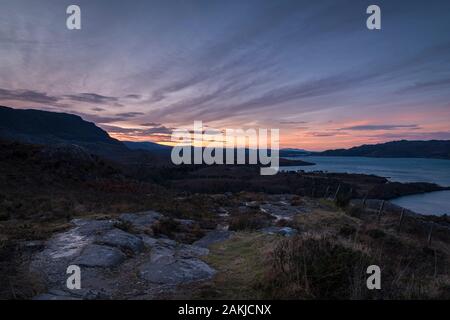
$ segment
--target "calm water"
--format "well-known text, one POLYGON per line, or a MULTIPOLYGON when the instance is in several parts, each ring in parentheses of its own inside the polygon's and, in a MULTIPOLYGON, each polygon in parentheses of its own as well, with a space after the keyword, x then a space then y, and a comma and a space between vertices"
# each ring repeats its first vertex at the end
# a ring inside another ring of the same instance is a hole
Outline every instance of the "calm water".
MULTIPOLYGON (((392 181, 405 182, 427 182, 434 183, 444 186, 450 186, 450 160, 428 159, 394 158, 343 157, 310 157, 306 156, 293 158, 315 163, 317 165, 311 166, 285 167, 281 170, 294 170, 339 172, 369 174, 385 177, 392 181)), ((450 191, 443 191, 417 195, 401 197, 392 201, 394 203, 419 213, 440 215, 445 213, 450 214, 450 191)))
POLYGON ((450 191, 440 191, 438 192, 434 192, 423 194, 407 196, 398 198, 390 201, 393 203, 419 213, 433 215, 441 215, 445 214, 450 215, 450 191))

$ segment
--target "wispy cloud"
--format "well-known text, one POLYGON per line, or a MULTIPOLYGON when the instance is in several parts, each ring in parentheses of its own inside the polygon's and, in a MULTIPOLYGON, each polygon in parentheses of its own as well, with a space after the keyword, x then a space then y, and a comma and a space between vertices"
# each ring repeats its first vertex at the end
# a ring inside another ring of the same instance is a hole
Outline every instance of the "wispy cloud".
POLYGON ((72 94, 63 96, 63 98, 74 101, 78 102, 82 102, 96 104, 107 104, 116 103, 120 100, 117 97, 105 96, 99 94, 93 93, 80 93, 78 94, 72 94))
POLYGON ((45 92, 30 90, 22 89, 12 90, 0 88, 0 100, 23 101, 28 102, 32 102, 42 104, 54 104, 62 101, 63 100, 69 100, 75 102, 80 102, 94 104, 99 104, 103 105, 106 104, 114 106, 122 106, 119 102, 120 98, 100 95, 95 93, 85 93, 62 95, 52 95, 45 92))
POLYGON ((46 94, 48 93, 31 90, 15 90, 1 89, 0 87, 0 100, 8 100, 19 101, 32 102, 46 104, 50 104, 57 103, 60 99, 57 97, 46 94))
MULTIPOLYGON (((207 7, 200 1, 138 1, 139 5, 128 5, 129 14, 121 18, 122 24, 105 24, 122 14, 123 6, 118 0, 86 1, 82 6, 90 15, 90 32, 73 33, 70 38, 59 18, 60 9, 50 0, 43 0, 25 5, 13 0, 3 0, 0 15, 0 61, 0 89, 0 101, 13 101, 12 106, 72 110, 87 120, 104 125, 108 124, 134 126, 140 129, 108 128, 118 134, 134 134, 138 136, 168 134, 172 127, 183 127, 199 119, 218 128, 225 126, 252 126, 279 127, 284 135, 299 135, 310 141, 326 144, 350 143, 351 138, 372 139, 367 135, 380 133, 381 139, 389 139, 388 133, 406 137, 426 131, 445 132, 445 122, 450 123, 448 108, 450 80, 448 70, 450 63, 450 43, 448 39, 450 1, 440 1, 439 6, 428 5, 420 1, 409 1, 406 9, 401 1, 379 0, 385 15, 382 32, 370 32, 364 25, 366 2, 350 0, 326 0, 313 2, 304 0, 286 0, 212 1, 207 7), (422 117, 412 117, 420 107, 429 111, 422 117), (21 16, 8 14, 21 11, 21 16), (325 122, 332 118, 334 125, 325 122)), ((299 148, 304 141, 290 139, 299 148)))
POLYGON ((160 126, 152 128, 143 130, 142 133, 146 135, 161 134, 171 134, 173 130, 172 128, 168 128, 164 126, 160 126))
POLYGON ((142 98, 142 96, 138 94, 129 94, 125 96, 125 98, 132 99, 133 99, 137 100, 142 98))
POLYGON ((416 130, 421 128, 416 124, 405 125, 399 124, 390 124, 388 125, 359 125, 341 128, 337 130, 364 131, 368 131, 389 130, 408 129, 412 129, 416 130))
POLYGON ((306 121, 280 121, 280 124, 293 125, 301 124, 305 124, 309 122, 306 121))
POLYGON ((123 113, 119 113, 115 115, 118 117, 123 118, 132 118, 137 116, 144 115, 144 113, 140 112, 127 112, 123 113))
POLYGON ((442 78, 444 79, 439 79, 428 81, 421 82, 417 82, 414 84, 410 86, 408 86, 397 91, 399 93, 404 93, 419 92, 422 90, 440 90, 445 89, 449 90, 450 84, 450 78, 442 78))
POLYGON ((148 127, 152 127, 161 126, 161 124, 159 123, 152 122, 149 122, 141 124, 141 126, 148 127))
POLYGON ((107 125, 101 125, 102 128, 107 131, 111 133, 116 133, 125 134, 133 136, 148 137, 155 135, 170 135, 174 129, 163 126, 148 129, 132 128, 126 128, 117 126, 107 125))

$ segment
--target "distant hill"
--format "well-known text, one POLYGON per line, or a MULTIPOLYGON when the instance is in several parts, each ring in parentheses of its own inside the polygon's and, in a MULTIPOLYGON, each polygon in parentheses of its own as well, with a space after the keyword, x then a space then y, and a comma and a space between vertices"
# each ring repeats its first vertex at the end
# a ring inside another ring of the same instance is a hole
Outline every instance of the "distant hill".
POLYGON ((0 137, 11 140, 37 144, 73 144, 81 146, 94 153, 105 155, 126 151, 127 149, 124 144, 117 140, 112 138, 103 130, 98 127, 93 123, 85 121, 81 117, 72 114, 35 110, 31 109, 27 110, 16 109, 0 106, 0 137))
POLYGON ((130 151, 123 143, 110 137, 107 132, 98 127, 93 123, 85 121, 81 117, 72 114, 51 112, 31 109, 28 110, 16 109, 0 106, 0 137, 4 139, 35 144, 50 145, 75 145, 80 146, 92 153, 111 158, 116 158, 123 157, 126 153, 130 151))
POLYGON ((311 152, 303 149, 289 148, 283 148, 285 149, 280 149, 280 153, 279 151, 280 157, 295 157, 309 155, 311 154, 311 152))
POLYGON ((98 142, 116 144, 120 144, 120 142, 112 138, 104 131, 91 122, 84 121, 81 117, 72 114, 51 112, 31 109, 27 110, 16 109, 0 106, 0 129, 3 135, 20 136, 33 140, 57 140, 91 142, 98 142))
MULTIPOLYGON (((153 142, 140 142, 126 141, 122 141, 129 149, 134 150, 144 150, 149 151, 155 153, 170 153, 173 147, 158 144, 153 142)), ((298 164, 294 165, 307 165, 307 162, 303 162, 303 164, 299 164, 302 162, 297 160, 291 161, 282 158, 286 157, 290 157, 303 156, 311 154, 311 152, 305 150, 299 149, 280 149, 279 154, 282 160, 285 165, 292 165, 297 161, 298 164)), ((245 151, 246 156, 248 157, 249 150, 247 148, 245 151)), ((235 154, 238 152, 235 148, 235 154)), ((191 149, 192 154, 194 149, 191 149)), ((226 153, 226 148, 223 152, 226 153)))
POLYGON ((129 149, 134 150, 144 150, 154 152, 170 152, 172 148, 169 146, 162 145, 152 142, 142 142, 126 141, 122 141, 129 149))
POLYGON ((380 144, 368 145, 364 145, 347 149, 343 149, 329 150, 314 154, 321 156, 352 156, 375 157, 400 158, 427 158, 450 159, 450 140, 411 141, 402 140, 400 141, 394 141, 380 144))

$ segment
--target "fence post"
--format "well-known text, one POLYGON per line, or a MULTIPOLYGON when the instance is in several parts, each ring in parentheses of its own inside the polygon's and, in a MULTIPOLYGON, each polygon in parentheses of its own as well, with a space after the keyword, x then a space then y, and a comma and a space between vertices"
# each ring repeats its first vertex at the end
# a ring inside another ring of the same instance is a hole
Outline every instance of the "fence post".
POLYGON ((434 226, 432 223, 429 231, 427 242, 427 245, 430 246, 431 244, 433 230, 433 226, 434 226))
POLYGON ((340 190, 341 184, 339 184, 335 194, 334 197, 334 199, 335 201, 340 190))
POLYGON ((405 209, 403 207, 402 209, 399 222, 398 228, 398 232, 400 232, 402 223, 403 222, 405 209))
POLYGON ((379 209, 378 216, 378 224, 380 223, 381 219, 381 215, 384 208, 385 203, 385 199, 384 201, 383 199, 379 209))
POLYGON ((325 192, 324 198, 326 199, 327 198, 330 186, 328 185, 325 192))

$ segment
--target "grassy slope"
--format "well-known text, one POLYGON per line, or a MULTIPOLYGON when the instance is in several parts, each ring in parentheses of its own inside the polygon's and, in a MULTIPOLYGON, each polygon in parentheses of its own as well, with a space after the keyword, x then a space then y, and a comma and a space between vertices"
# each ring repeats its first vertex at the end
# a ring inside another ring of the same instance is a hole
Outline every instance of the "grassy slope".
POLYGON ((198 299, 365 299, 427 299, 432 298, 449 299, 450 289, 448 233, 443 236, 436 236, 431 246, 427 246, 425 237, 418 237, 414 228, 398 233, 391 217, 387 217, 379 226, 374 220, 372 215, 368 213, 362 217, 352 216, 327 201, 320 200, 320 208, 309 214, 299 215, 290 225, 302 230, 300 236, 288 239, 280 236, 266 235, 257 232, 239 231, 228 241, 211 246, 211 253, 205 260, 218 270, 218 275, 209 283, 187 288, 180 296, 198 299), (366 267, 372 264, 378 264, 382 271, 382 291, 369 291, 366 287, 366 267))

